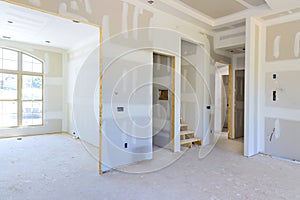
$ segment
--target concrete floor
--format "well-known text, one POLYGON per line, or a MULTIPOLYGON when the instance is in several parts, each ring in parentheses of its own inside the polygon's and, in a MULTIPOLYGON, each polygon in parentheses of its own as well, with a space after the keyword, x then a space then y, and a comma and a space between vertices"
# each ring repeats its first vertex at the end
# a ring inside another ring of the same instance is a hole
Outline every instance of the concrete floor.
POLYGON ((0 140, 0 200, 37 200, 70 199, 74 200, 113 199, 265 199, 300 199, 300 164, 273 159, 268 156, 258 155, 251 158, 244 158, 242 155, 243 143, 235 141, 230 141, 222 137, 212 152, 204 159, 198 160, 198 148, 190 149, 174 163, 168 167, 155 172, 143 174, 131 174, 115 171, 101 176, 97 174, 97 162, 85 149, 79 140, 75 140, 67 135, 47 135, 49 136, 26 137, 19 141, 14 138, 0 140))

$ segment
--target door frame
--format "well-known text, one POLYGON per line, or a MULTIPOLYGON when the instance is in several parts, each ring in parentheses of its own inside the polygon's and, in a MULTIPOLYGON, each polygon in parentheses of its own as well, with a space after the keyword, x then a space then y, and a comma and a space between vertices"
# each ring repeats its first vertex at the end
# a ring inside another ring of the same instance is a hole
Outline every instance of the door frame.
MULTIPOLYGON (((222 112, 221 103, 222 99, 217 99, 217 97, 221 96, 222 90, 223 81, 222 78, 223 75, 228 75, 228 88, 229 88, 230 64, 221 63, 217 62, 215 65, 216 69, 215 78, 215 103, 214 101, 215 106, 214 123, 214 131, 217 132, 222 132, 222 120, 223 120, 221 116, 222 116, 222 112), (221 90, 220 88, 221 86, 221 90)), ((228 133, 229 131, 229 108, 228 110, 228 133)), ((227 103, 229 102, 229 92, 228 94, 227 103)))
MULTIPOLYGON (((171 87, 172 91, 171 104, 171 136, 170 140, 171 144, 171 151, 174 152, 175 152, 175 56, 164 52, 158 51, 153 51, 152 53, 152 57, 155 54, 163 56, 171 57, 171 87)), ((153 62, 152 63, 153 65, 153 62)), ((153 66, 152 67, 153 69, 153 66)))

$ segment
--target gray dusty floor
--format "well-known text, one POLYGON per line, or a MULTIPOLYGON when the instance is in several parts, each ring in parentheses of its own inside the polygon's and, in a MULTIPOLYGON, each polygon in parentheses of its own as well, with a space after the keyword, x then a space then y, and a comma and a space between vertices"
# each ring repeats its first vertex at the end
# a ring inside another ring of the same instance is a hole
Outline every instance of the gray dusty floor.
POLYGON ((132 174, 116 171, 101 176, 97 175, 97 162, 84 148, 80 141, 66 135, 51 135, 47 136, 27 137, 20 141, 14 139, 0 139, 0 200, 7 200, 48 200, 73 199, 71 200, 115 199, 234 199, 300 199, 300 165, 284 161, 273 159, 268 156, 259 155, 251 158, 245 158, 241 155, 243 143, 235 141, 230 141, 222 137, 212 152, 204 159, 198 160, 198 148, 189 149, 183 156, 170 166, 155 172, 143 174, 132 174))

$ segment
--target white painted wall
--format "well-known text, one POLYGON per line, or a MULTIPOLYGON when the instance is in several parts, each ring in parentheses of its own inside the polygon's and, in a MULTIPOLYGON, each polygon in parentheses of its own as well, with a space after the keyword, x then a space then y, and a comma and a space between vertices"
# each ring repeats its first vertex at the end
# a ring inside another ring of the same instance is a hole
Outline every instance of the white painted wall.
POLYGON ((259 56, 261 56, 261 52, 259 47, 260 35, 260 22, 256 19, 251 17, 246 20, 246 42, 245 65, 245 113, 244 120, 245 124, 244 131, 244 155, 248 157, 252 156, 260 152, 260 140, 258 128, 260 123, 259 119, 260 105, 258 99, 262 92, 259 86, 257 81, 260 75, 258 70, 259 66, 259 56))
POLYGON ((99 69, 100 56, 99 47, 100 42, 99 39, 100 31, 99 34, 94 35, 90 35, 89 40, 82 43, 75 49, 69 50, 64 71, 66 75, 64 84, 66 88, 65 90, 66 98, 65 104, 67 109, 67 113, 66 118, 68 122, 67 132, 79 137, 83 140, 95 146, 99 146, 99 74, 100 76, 99 69))
POLYGON ((44 125, 42 126, 23 127, 17 128, 0 128, 0 137, 8 137, 30 135, 42 134, 51 133, 56 133, 64 131, 64 127, 66 123, 64 116, 65 105, 62 103, 65 97, 64 92, 64 83, 63 60, 66 52, 60 49, 53 48, 23 43, 4 40, 0 40, 1 47, 4 47, 18 50, 26 53, 40 59, 44 62, 44 125))

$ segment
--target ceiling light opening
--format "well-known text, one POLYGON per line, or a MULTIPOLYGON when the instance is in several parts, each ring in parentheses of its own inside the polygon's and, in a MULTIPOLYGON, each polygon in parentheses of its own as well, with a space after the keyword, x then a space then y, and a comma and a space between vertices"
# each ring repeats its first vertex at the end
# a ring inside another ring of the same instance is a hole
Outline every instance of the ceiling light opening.
POLYGON ((12 21, 8 20, 10 21, 6 21, 11 24, 14 22, 12 21))
POLYGON ((11 37, 7 36, 2 36, 2 38, 7 39, 11 39, 11 37))
POLYGON ((45 41, 45 43, 51 43, 51 41, 47 41, 49 40, 45 41))

